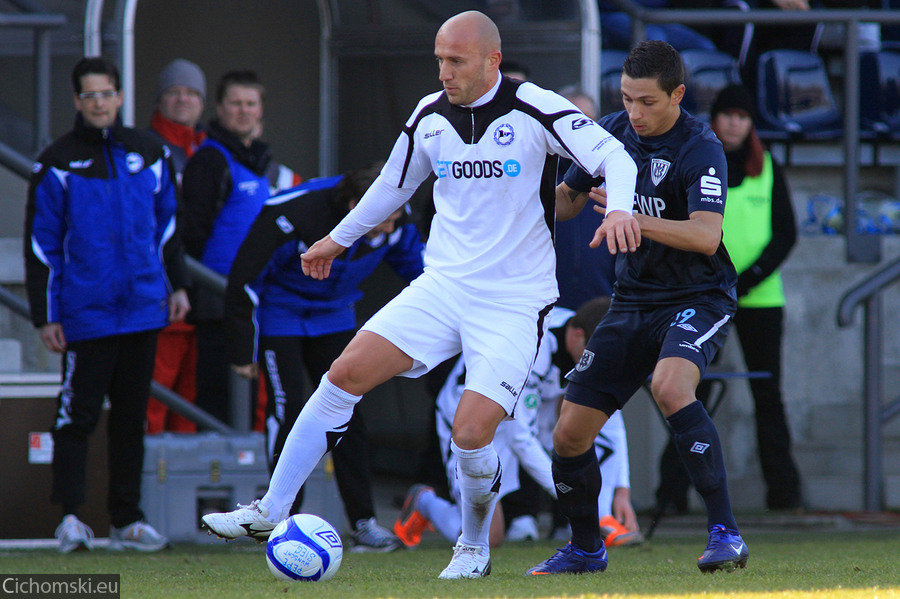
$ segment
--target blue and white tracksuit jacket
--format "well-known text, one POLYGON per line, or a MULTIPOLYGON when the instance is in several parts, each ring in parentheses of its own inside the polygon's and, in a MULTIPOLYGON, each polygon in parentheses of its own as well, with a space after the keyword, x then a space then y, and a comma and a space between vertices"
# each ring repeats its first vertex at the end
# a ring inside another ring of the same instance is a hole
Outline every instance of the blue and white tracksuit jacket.
POLYGON ((33 324, 37 327, 54 322, 60 323, 68 342, 163 328, 168 322, 167 298, 172 289, 184 288, 186 279, 176 227, 176 192, 166 148, 149 133, 116 125, 102 130, 86 126, 79 115, 74 129, 43 151, 34 165, 28 193, 24 241, 26 283, 33 324))

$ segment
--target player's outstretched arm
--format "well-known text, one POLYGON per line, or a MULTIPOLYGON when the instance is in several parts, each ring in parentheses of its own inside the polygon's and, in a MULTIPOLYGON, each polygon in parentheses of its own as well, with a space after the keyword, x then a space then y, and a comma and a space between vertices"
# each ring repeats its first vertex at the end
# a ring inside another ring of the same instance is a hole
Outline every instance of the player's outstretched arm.
POLYGON ((331 265, 334 259, 342 252, 347 249, 332 240, 330 236, 326 236, 312 245, 305 253, 301 254, 301 266, 304 274, 318 280, 326 279, 330 274, 331 265))
POLYGON ((722 238, 722 226, 723 216, 719 213, 701 210, 692 212, 687 220, 676 221, 643 215, 637 215, 642 230, 648 238, 681 250, 698 252, 710 256, 716 253, 722 238))
MULTIPOLYGON (((679 221, 659 218, 638 213, 633 215, 639 226, 639 234, 651 239, 679 249, 713 255, 717 250, 722 236, 722 215, 714 212, 706 211, 696 211, 691 213, 689 219, 679 221)), ((601 214, 605 214, 606 206, 606 191, 602 188, 592 188, 589 196, 595 203, 593 209, 601 214)), ((604 236, 608 236, 608 232, 601 233, 602 226, 595 235, 590 247, 597 247, 604 236)), ((611 254, 615 252, 610 244, 611 254)))

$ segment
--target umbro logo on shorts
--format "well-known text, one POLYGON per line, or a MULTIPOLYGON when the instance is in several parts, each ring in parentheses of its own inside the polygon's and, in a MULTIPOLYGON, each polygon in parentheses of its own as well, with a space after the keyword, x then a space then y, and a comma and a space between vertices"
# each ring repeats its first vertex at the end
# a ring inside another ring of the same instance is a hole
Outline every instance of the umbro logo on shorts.
POLYGON ((708 449, 710 445, 708 443, 696 442, 690 447, 690 452, 699 454, 703 454, 708 449))
POLYGON ((573 490, 573 488, 565 484, 560 482, 555 484, 556 489, 561 493, 565 494, 573 490))

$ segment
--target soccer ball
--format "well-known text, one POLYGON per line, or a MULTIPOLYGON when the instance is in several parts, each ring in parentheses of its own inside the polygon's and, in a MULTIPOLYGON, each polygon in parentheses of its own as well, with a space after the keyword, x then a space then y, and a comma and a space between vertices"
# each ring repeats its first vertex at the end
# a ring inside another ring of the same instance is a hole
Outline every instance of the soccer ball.
POLYGON ((281 580, 324 581, 332 578, 339 568, 342 560, 343 549, 341 539, 331 524, 317 516, 309 514, 298 514, 290 517, 280 523, 272 530, 267 543, 266 558, 269 569, 275 577, 281 580))

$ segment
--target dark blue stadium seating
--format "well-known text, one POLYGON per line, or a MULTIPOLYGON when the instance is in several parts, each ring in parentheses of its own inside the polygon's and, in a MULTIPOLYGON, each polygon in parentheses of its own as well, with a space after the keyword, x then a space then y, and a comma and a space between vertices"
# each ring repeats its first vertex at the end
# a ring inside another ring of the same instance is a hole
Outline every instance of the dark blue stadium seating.
POLYGON ((823 60, 818 55, 805 51, 778 49, 763 53, 759 59, 758 70, 757 103, 759 114, 759 132, 761 137, 771 139, 804 140, 831 140, 841 137, 841 114, 836 105, 823 60))
POLYGON ((603 49, 601 53, 600 78, 600 116, 604 116, 610 113, 622 110, 624 108, 622 103, 620 81, 622 68, 627 52, 619 50, 603 49))
POLYGON ((730 84, 735 83, 741 83, 738 61, 730 55, 719 51, 697 50, 683 50, 681 54, 685 70, 685 79, 686 91, 681 105, 689 112, 704 121, 709 121, 709 111, 714 100, 720 90, 730 84))
POLYGON ((862 137, 874 139, 900 139, 900 51, 888 50, 866 52, 860 53, 860 125, 862 137))

